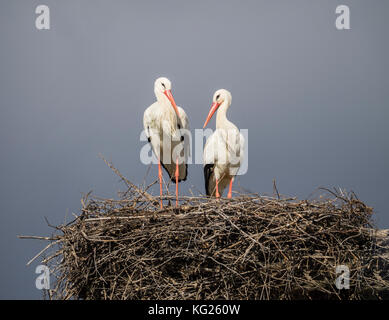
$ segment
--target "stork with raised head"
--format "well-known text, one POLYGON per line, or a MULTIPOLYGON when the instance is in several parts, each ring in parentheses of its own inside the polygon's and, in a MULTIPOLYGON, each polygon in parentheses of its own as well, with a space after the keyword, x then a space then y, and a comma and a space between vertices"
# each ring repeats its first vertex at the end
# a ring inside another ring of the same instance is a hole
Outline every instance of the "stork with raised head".
POLYGON ((162 172, 161 165, 167 172, 170 178, 176 185, 176 206, 178 206, 178 183, 186 180, 188 172, 187 161, 189 151, 187 142, 185 138, 185 134, 184 129, 189 130, 189 125, 188 118, 184 110, 176 105, 175 101, 171 92, 171 83, 169 79, 162 77, 156 80, 154 86, 154 91, 157 101, 145 110, 143 121, 144 127, 148 140, 151 144, 154 153, 158 159, 158 174, 160 186, 160 194, 161 198, 160 203, 162 209, 162 172))
POLYGON ((213 102, 203 128, 205 128, 215 112, 217 111, 216 120, 216 129, 213 133, 207 140, 204 149, 203 157, 204 161, 204 173, 206 194, 209 196, 215 196, 218 198, 222 195, 225 188, 229 185, 228 198, 232 198, 232 184, 235 177, 243 160, 244 149, 244 138, 235 125, 227 119, 226 113, 231 104, 232 97, 230 92, 224 89, 220 89, 215 92, 213 96, 213 102))

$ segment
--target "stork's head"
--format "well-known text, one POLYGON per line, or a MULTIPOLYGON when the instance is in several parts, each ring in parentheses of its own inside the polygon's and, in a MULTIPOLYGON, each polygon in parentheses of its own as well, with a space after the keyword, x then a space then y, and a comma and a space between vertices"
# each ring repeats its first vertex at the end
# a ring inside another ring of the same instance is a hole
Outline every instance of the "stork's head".
POLYGON ((224 105, 228 108, 230 105, 232 100, 232 96, 230 92, 224 89, 219 89, 214 93, 213 97, 213 101, 208 115, 203 127, 204 129, 216 111, 222 104, 224 105))
POLYGON ((170 104, 173 108, 178 117, 179 115, 178 109, 175 102, 175 101, 171 92, 171 84, 170 80, 164 77, 159 77, 161 78, 156 79, 154 86, 154 90, 156 97, 158 101, 165 101, 170 104))

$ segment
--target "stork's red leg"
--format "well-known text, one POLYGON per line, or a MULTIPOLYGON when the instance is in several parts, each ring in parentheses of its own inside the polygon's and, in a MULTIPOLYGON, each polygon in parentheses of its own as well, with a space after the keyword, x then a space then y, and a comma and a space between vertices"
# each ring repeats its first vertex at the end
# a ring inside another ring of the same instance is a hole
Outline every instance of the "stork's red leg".
POLYGON ((220 196, 218 188, 218 179, 216 179, 216 198, 220 198, 220 196))
POLYGON ((176 163, 176 169, 175 173, 176 185, 176 207, 178 207, 178 185, 179 171, 178 158, 177 156, 176 163))
POLYGON ((159 159, 158 164, 158 172, 160 187, 160 206, 161 210, 163 208, 162 195, 162 176, 161 163, 159 159))
POLYGON ((228 196, 226 197, 231 198, 232 198, 232 186, 234 178, 231 178, 229 186, 228 196))

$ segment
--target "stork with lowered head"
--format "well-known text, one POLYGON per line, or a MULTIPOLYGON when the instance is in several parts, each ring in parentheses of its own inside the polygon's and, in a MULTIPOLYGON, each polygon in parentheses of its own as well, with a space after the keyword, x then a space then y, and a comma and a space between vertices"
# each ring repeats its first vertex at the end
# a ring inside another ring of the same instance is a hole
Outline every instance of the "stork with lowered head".
POLYGON ((154 91, 157 101, 147 108, 144 113, 143 123, 147 137, 158 160, 158 175, 160 187, 160 207, 163 208, 162 197, 162 171, 161 166, 166 170, 172 182, 176 183, 176 206, 178 206, 178 183, 187 179, 188 172, 187 161, 189 153, 188 143, 185 138, 185 130, 189 130, 189 123, 188 118, 184 110, 176 105, 175 101, 171 92, 171 84, 170 80, 164 77, 159 77, 154 84, 154 91))

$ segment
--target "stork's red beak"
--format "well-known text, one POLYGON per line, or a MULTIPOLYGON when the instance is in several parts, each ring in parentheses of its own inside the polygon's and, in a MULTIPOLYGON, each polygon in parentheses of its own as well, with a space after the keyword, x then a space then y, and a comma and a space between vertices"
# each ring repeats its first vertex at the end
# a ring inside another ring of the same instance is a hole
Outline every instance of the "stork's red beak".
POLYGON ((219 103, 215 102, 213 102, 210 110, 206 120, 204 124, 203 129, 205 128, 215 112, 218 108, 220 105, 219 103))
POLYGON ((170 102, 178 117, 180 116, 179 113, 179 112, 174 99, 172 94, 170 90, 165 90, 164 93, 170 102))

